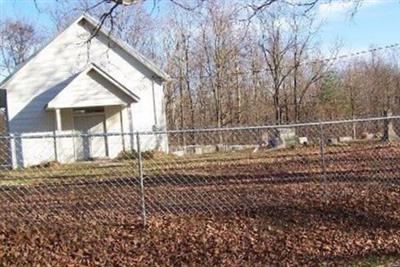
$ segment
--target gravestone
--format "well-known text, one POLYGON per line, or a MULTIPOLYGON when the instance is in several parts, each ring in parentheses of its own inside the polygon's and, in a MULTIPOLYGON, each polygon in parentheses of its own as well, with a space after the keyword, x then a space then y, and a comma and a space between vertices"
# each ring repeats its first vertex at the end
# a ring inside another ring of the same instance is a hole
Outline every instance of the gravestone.
POLYGON ((206 145, 202 147, 202 151, 204 154, 211 153, 215 153, 216 151, 216 147, 212 145, 206 145))
POLYGON ((349 143, 353 141, 353 137, 349 136, 345 136, 343 137, 339 137, 339 142, 342 143, 349 143))
POLYGON ((366 140, 370 140, 374 139, 375 135, 374 137, 374 134, 366 132, 363 132, 361 135, 361 139, 366 140))
POLYGON ((270 134, 267 132, 263 132, 261 137, 261 141, 260 143, 261 147, 268 146, 270 137, 270 134))
POLYGON ((329 145, 338 145, 339 143, 339 142, 338 138, 328 138, 327 143, 329 145))
MULTIPOLYGON (((388 142, 396 141, 400 141, 400 137, 397 134, 394 127, 392 119, 388 119, 384 121, 384 132, 382 140, 388 142)), ((392 116, 392 113, 390 112, 386 112, 386 117, 388 117, 392 116)))
POLYGON ((185 151, 181 150, 176 151, 172 152, 172 154, 178 157, 182 157, 185 156, 185 151))
POLYGON ((383 134, 380 132, 378 132, 374 134, 374 138, 380 140, 384 139, 383 138, 383 134))
POLYGON ((195 147, 195 153, 196 155, 200 155, 203 154, 203 150, 202 147, 195 147))
POLYGON ((276 128, 278 129, 273 129, 262 133, 261 140, 261 147, 266 146, 270 148, 285 148, 290 146, 297 145, 299 142, 297 135, 296 137, 296 132, 294 128, 276 128))
POLYGON ((298 139, 296 135, 296 132, 294 128, 281 128, 277 130, 279 131, 279 137, 281 141, 283 146, 286 147, 296 145, 298 144, 298 139))
POLYGON ((300 137, 298 138, 299 144, 300 144, 304 146, 307 146, 308 144, 308 138, 306 137, 300 137))

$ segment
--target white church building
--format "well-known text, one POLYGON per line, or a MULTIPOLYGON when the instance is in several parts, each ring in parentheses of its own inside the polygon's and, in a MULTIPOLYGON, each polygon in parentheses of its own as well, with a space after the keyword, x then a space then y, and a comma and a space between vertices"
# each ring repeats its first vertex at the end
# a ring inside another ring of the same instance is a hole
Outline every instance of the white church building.
MULTIPOLYGON (((98 25, 97 21, 87 15, 83 15, 75 21, 1 83, 0 88, 6 90, 7 119, 8 131, 13 137, 10 141, 10 151, 13 167, 24 167, 51 161, 57 161, 63 163, 100 158, 114 158, 122 151, 136 150, 134 131, 166 131, 166 118, 164 106, 163 84, 168 79, 168 75, 138 52, 126 44, 110 35, 106 30, 102 29, 88 42, 98 25)), ((168 141, 166 137, 149 134, 141 138, 142 150, 158 149, 168 151, 168 141)))

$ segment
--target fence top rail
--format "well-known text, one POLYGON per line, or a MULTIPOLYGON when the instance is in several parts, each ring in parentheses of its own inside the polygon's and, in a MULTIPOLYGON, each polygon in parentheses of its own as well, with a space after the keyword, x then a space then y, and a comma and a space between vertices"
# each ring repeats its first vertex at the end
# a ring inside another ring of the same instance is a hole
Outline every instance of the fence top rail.
POLYGON ((212 128, 186 129, 159 131, 147 131, 121 132, 100 133, 92 134, 72 132, 70 133, 46 133, 42 134, 38 133, 20 133, 16 132, 14 133, 0 134, 0 139, 28 138, 29 139, 52 138, 88 137, 122 136, 145 135, 154 135, 198 133, 223 132, 232 131, 238 131, 261 130, 274 129, 293 128, 317 126, 332 125, 356 123, 371 122, 391 120, 396 119, 400 119, 400 115, 396 116, 380 117, 365 118, 346 120, 321 121, 317 122, 301 123, 291 124, 273 125, 238 127, 212 128))
POLYGON ((65 133, 59 133, 55 132, 53 133, 42 133, 44 134, 36 133, 12 133, 4 134, 0 135, 0 139, 28 139, 57 138, 61 138, 82 137, 102 137, 123 136, 130 136, 138 134, 139 132, 124 132, 94 133, 81 133, 77 132, 65 133))
POLYGON ((258 126, 238 127, 212 128, 192 129, 175 130, 159 131, 149 131, 139 132, 139 134, 144 135, 167 134, 192 133, 222 132, 227 131, 239 131, 256 130, 271 129, 294 128, 312 126, 329 125, 346 124, 355 123, 383 121, 387 120, 400 119, 400 115, 396 116, 380 117, 365 118, 346 120, 321 121, 317 122, 301 123, 293 124, 271 125, 258 126))

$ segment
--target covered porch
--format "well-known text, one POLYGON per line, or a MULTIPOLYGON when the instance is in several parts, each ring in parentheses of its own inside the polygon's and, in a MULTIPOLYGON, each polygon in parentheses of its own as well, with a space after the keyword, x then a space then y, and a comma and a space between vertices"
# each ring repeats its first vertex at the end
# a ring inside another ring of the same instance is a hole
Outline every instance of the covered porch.
POLYGON ((56 160, 60 162, 70 162, 80 160, 86 160, 108 158, 115 158, 121 151, 133 149, 133 140, 132 135, 125 134, 133 132, 133 126, 132 105, 139 101, 139 97, 134 94, 118 80, 95 65, 91 64, 86 70, 79 74, 67 85, 50 101, 46 104, 46 111, 54 113, 54 129, 57 134, 73 134, 74 138, 58 138, 56 145, 56 160))

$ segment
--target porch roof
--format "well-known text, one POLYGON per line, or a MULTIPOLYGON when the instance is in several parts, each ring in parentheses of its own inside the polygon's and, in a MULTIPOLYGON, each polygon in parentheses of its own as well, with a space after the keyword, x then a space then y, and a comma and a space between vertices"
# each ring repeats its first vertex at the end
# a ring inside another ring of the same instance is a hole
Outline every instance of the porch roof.
POLYGON ((134 102, 138 102, 140 98, 125 86, 120 80, 115 78, 115 75, 112 75, 94 64, 90 64, 88 68, 78 74, 51 100, 46 105, 46 109, 50 110, 66 108, 75 108, 99 106, 127 105, 134 102))

